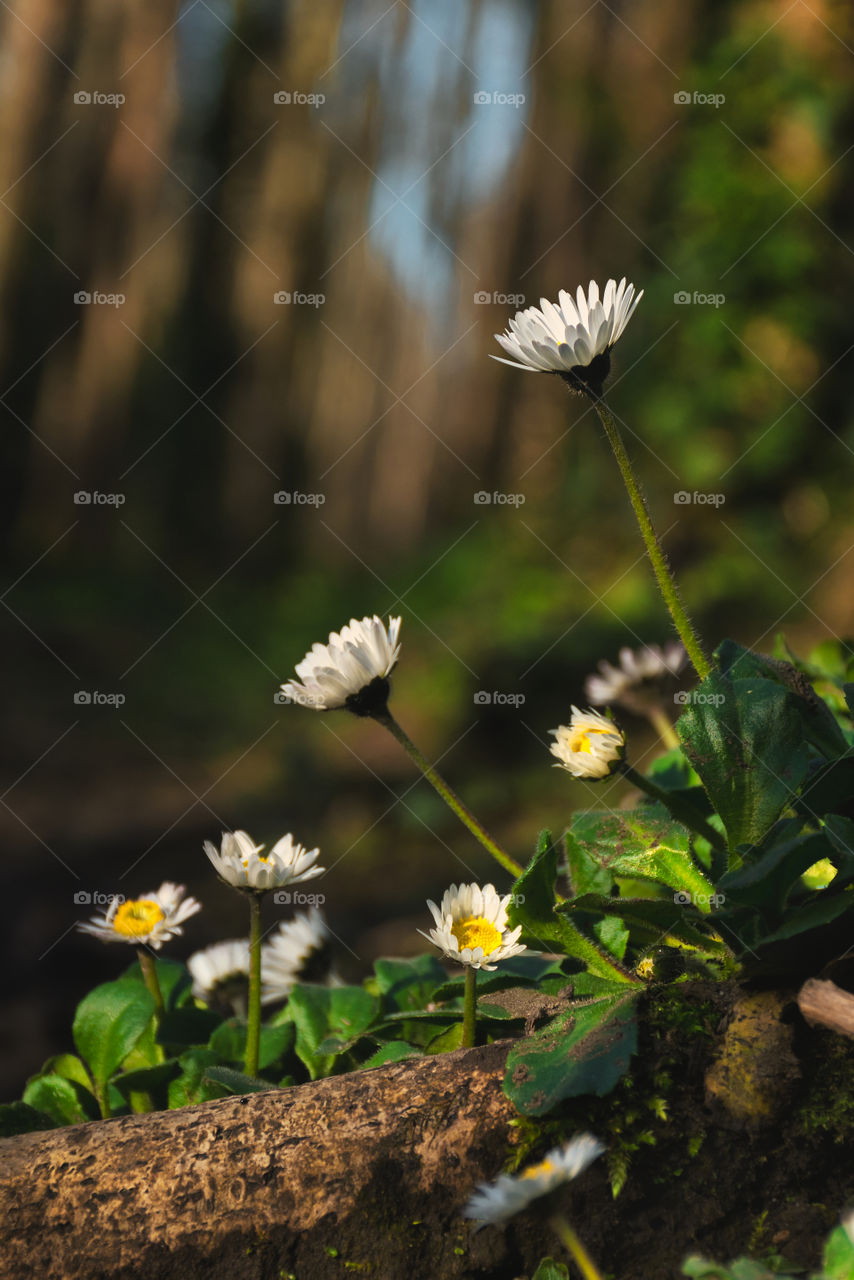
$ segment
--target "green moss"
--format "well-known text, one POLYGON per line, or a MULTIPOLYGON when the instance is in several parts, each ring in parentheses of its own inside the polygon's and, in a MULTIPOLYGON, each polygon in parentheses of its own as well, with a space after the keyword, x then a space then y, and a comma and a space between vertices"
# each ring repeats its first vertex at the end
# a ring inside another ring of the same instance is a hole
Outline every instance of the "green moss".
POLYGON ((846 1143, 854 1134, 854 1043, 826 1032, 815 1045, 820 1051, 815 1056, 809 1091, 797 1110, 798 1125, 807 1134, 828 1133, 836 1144, 846 1143))

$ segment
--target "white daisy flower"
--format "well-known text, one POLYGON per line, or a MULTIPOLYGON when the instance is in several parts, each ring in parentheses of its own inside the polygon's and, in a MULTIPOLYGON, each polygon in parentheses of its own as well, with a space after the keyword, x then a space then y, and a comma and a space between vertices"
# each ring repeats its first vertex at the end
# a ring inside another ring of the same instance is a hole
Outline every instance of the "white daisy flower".
POLYGON ((557 740, 549 749, 561 766, 577 778, 600 779, 610 774, 612 764, 621 757, 625 743, 624 735, 611 720, 593 711, 582 712, 573 705, 570 723, 549 731, 557 740))
POLYGON ((666 645, 663 650, 659 645, 644 646, 636 651, 624 646, 619 652, 619 666, 615 667, 603 659, 598 663, 599 673, 589 676, 585 682, 585 695, 593 706, 623 701, 628 693, 630 703, 632 692, 650 682, 678 676, 685 664, 688 656, 681 642, 676 641, 666 645))
POLYGON ((249 973, 249 948, 246 938, 220 942, 195 953, 187 960, 187 966, 193 979, 192 993, 194 997, 207 1003, 219 1003, 224 999, 234 1005, 234 994, 237 990, 243 997, 244 1005, 249 973))
POLYGON ((345 707, 359 715, 370 715, 377 708, 385 705, 388 695, 388 677, 397 662, 400 651, 398 640, 401 618, 390 618, 387 629, 379 617, 375 615, 360 620, 352 619, 339 633, 331 632, 327 644, 316 643, 295 669, 302 682, 290 681, 280 687, 288 700, 322 711, 345 707))
POLYGON ((481 1183, 465 1207, 464 1216, 478 1220, 482 1224, 499 1223, 525 1209, 530 1203, 576 1177, 588 1167, 605 1149, 604 1145, 592 1135, 585 1133, 575 1137, 565 1145, 551 1150, 541 1162, 516 1175, 503 1174, 493 1183, 481 1183))
POLYGON ((191 897, 184 898, 185 887, 165 881, 159 889, 134 900, 123 900, 118 896, 114 897, 105 913, 77 926, 79 930, 89 933, 106 941, 115 941, 147 946, 159 951, 163 943, 183 933, 182 923, 201 909, 201 904, 191 897))
POLYGON ((245 831, 239 830, 233 833, 223 833, 220 851, 209 841, 204 841, 204 850, 222 880, 236 888, 258 892, 263 892, 312 879, 324 873, 325 868, 315 865, 320 853, 319 848, 309 851, 295 841, 290 833, 282 837, 267 854, 263 854, 264 845, 256 845, 245 831))
POLYGON ((499 961, 524 952, 526 947, 517 941, 521 933, 521 925, 510 932, 507 927, 507 908, 512 896, 499 897, 493 885, 461 884, 451 886, 445 893, 440 907, 431 901, 427 903, 437 927, 428 933, 417 931, 439 947, 447 958, 475 969, 494 970, 499 961))
POLYGON ((296 981, 305 976, 305 968, 312 955, 324 947, 329 937, 329 931, 321 912, 314 906, 309 911, 295 914, 293 918, 280 924, 278 929, 262 947, 261 973, 262 977, 262 1004, 270 1003, 287 998, 296 981))
POLYGON ((558 373, 577 391, 594 390, 598 395, 610 370, 610 349, 618 341, 642 296, 643 290, 635 296, 635 287, 623 278, 618 286, 613 278, 608 280, 601 301, 597 282, 591 281, 586 295, 582 286, 578 287, 575 300, 565 289, 559 292, 559 305, 542 298, 540 308, 533 307, 517 312, 504 335, 494 335, 511 360, 492 358, 527 371, 558 373))

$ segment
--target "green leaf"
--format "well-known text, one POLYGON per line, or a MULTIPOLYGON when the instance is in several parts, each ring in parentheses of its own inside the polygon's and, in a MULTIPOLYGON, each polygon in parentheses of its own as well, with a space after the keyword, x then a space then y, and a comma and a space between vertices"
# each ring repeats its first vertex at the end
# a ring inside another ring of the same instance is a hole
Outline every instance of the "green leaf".
POLYGON ((88 1065, 97 1088, 103 1092, 108 1081, 142 1035, 154 1014, 154 999, 145 987, 133 981, 122 979, 97 987, 82 1000, 77 1009, 73 1027, 73 1036, 77 1049, 88 1065))
POLYGON ((549 1257, 543 1259, 539 1264, 535 1273, 532 1280, 569 1280, 569 1271, 565 1265, 557 1262, 549 1257))
POLYGON ((402 960, 382 958, 375 961, 374 968, 378 989, 386 999, 386 1003, 399 1010, 412 1010, 423 1009, 446 978, 445 970, 436 956, 425 954, 412 959, 402 960))
POLYGON ((616 959, 623 961, 630 935, 629 930, 625 928, 623 920, 618 915, 611 915, 593 925, 593 931, 600 942, 616 959))
POLYGON ((0 1104, 0 1138, 11 1137, 26 1133, 50 1129, 56 1127, 56 1121, 48 1114, 22 1102, 17 1101, 7 1104, 0 1104))
POLYGON ((404 1060, 411 1057, 418 1057, 422 1056, 420 1052, 404 1041, 394 1040, 386 1043, 361 1065, 362 1070, 371 1069, 385 1064, 404 1060))
POLYGON ((779 838, 766 843, 766 847, 757 861, 745 859, 746 865, 725 875, 718 884, 718 890, 735 904, 751 906, 767 919, 776 919, 782 912, 789 893, 793 886, 801 887, 800 877, 812 864, 832 855, 830 843, 820 834, 799 834, 800 821, 780 823, 779 838))
POLYGON ((219 1057, 214 1051, 206 1049, 192 1049, 180 1055, 178 1061, 182 1071, 181 1075, 169 1083, 168 1090, 169 1109, 177 1108, 227 1096, 228 1091, 225 1086, 205 1079, 205 1073, 209 1067, 221 1065, 219 1057))
POLYGON ((773 933, 760 937, 757 941, 757 945, 765 946, 791 938, 808 931, 829 924, 854 906, 854 893, 850 890, 835 894, 829 889, 813 892, 805 904, 797 909, 788 912, 783 923, 773 933))
POLYGON ((76 1082, 55 1074, 49 1073, 36 1075, 27 1083, 23 1095, 23 1102, 32 1108, 47 1115, 58 1125, 65 1125, 81 1123, 98 1118, 100 1114, 99 1108, 91 1092, 76 1082))
MULTIPOLYGON (((158 957, 155 960, 155 968, 162 996, 167 1010, 175 1008, 185 1003, 191 997, 192 977, 185 965, 172 960, 158 957)), ((123 973, 120 980, 136 981, 145 986, 145 982, 138 961, 134 961, 123 973)))
POLYGON ((825 1245, 823 1260, 824 1280, 850 1280, 854 1273, 854 1243, 846 1230, 841 1226, 832 1232, 825 1245))
POLYGON ((330 1074, 334 1066, 335 1054, 324 1054, 320 1052, 321 1043, 331 1035, 348 1042, 355 1041, 375 1022, 380 1011, 380 1001, 363 988, 354 986, 324 987, 298 983, 292 990, 286 1010, 288 1018, 296 1027, 295 1053, 308 1069, 312 1079, 330 1074))
POLYGON ((546 1026, 512 1047, 508 1056, 504 1090, 521 1114, 542 1115, 564 1099, 586 1094, 602 1096, 610 1092, 628 1068, 630 1059, 637 1047, 636 993, 623 989, 616 994, 574 1007, 560 1014, 546 1026))
POLYGON ((838 878, 835 882, 836 888, 854 882, 854 821, 831 813, 824 821, 824 829, 833 848, 831 859, 838 869, 838 878))
POLYGON ((567 837, 567 845, 574 844, 582 847, 592 860, 607 870, 609 876, 653 881, 690 897, 701 912, 708 913, 714 886, 695 862, 690 851, 690 836, 686 829, 671 818, 662 805, 647 805, 634 810, 605 813, 594 811, 574 814, 567 837))
POLYGON ((92 1092, 92 1081, 82 1060, 74 1055, 66 1053, 54 1056, 45 1063, 40 1074, 44 1075, 52 1073, 77 1083, 90 1092, 92 1092))
POLYGON ((269 1081, 250 1076, 226 1066, 213 1065, 204 1069, 203 1078, 226 1088, 229 1094, 244 1094, 256 1092, 268 1091, 277 1087, 269 1081))
POLYGON ((513 896, 508 911, 510 926, 522 925, 525 934, 546 950, 553 948, 582 961, 590 971, 608 979, 631 983, 635 979, 593 941, 581 932, 568 917, 555 911, 556 902, 555 889, 559 851, 559 847, 541 838, 540 846, 526 870, 513 886, 513 896))
POLYGON ((112 1083, 125 1099, 129 1098, 131 1093, 155 1093, 166 1088, 170 1082, 182 1073, 177 1057, 158 1064, 128 1071, 114 1077, 112 1083))
POLYGON ((160 1018, 157 1034, 157 1043, 177 1047, 203 1046, 208 1043, 212 1035, 221 1024, 220 1016, 209 1010, 189 1005, 174 1009, 167 1009, 160 1018))
POLYGON ((426 1047, 426 1054, 435 1055, 441 1053, 458 1049, 462 1046, 463 1031, 462 1020, 442 1032, 431 1040, 426 1047))
POLYGON ((725 943, 703 931, 701 926, 714 927, 715 916, 703 916, 689 903, 675 902, 676 894, 667 899, 654 899, 630 897, 614 898, 589 894, 571 904, 579 909, 614 915, 621 919, 629 929, 632 937, 645 943, 659 941, 666 945, 680 944, 715 954, 726 954, 728 949, 725 943))
POLYGON ((760 676, 732 679, 713 673, 698 687, 676 726, 686 751, 726 829, 730 847, 759 844, 784 807, 790 803, 808 771, 809 755, 805 742, 803 719, 796 695, 774 681, 760 676))
POLYGON ((682 1274, 696 1280, 795 1280, 790 1276, 786 1277, 769 1270, 761 1264, 743 1258, 732 1263, 727 1267, 711 1262, 697 1255, 693 1255, 684 1262, 682 1274))

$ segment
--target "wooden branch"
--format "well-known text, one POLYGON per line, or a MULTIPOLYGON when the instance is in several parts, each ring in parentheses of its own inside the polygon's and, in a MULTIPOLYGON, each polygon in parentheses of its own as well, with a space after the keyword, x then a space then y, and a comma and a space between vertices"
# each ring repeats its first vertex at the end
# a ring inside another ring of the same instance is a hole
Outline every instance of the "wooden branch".
POLYGON ((507 1042, 323 1080, 287 1090, 234 1097, 172 1111, 125 1117, 0 1140, 0 1278, 89 1280, 179 1280, 184 1277, 297 1276, 301 1280, 363 1272, 374 1277, 460 1275, 461 1257, 453 1253, 463 1231, 449 1228, 477 1181, 496 1174, 506 1159, 514 1109, 501 1090, 507 1042))
POLYGON ((805 982, 798 995, 798 1005, 803 1016, 812 1025, 821 1025, 850 1038, 854 1038, 854 995, 841 989, 829 980, 810 979, 805 982))

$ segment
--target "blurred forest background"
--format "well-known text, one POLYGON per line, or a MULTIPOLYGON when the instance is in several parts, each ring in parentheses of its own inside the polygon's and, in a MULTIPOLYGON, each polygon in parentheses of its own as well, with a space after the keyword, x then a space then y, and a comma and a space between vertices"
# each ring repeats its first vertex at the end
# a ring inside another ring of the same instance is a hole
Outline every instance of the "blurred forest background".
MULTIPOLYGON (((854 327, 851 322, 854 102, 854 10, 841 0, 537 0, 8 0, 0 11, 0 378, 5 731, 2 738, 3 942, 14 983, 2 1006, 2 1097, 12 1097, 48 1054, 68 1048, 75 1001, 130 962, 133 953, 76 934, 83 893, 139 895, 168 878, 184 883, 206 906, 169 953, 177 957, 244 928, 242 904, 214 879, 200 845, 239 825, 266 842, 288 831, 323 851, 324 891, 341 971, 357 979, 377 952, 420 951, 426 899, 456 880, 494 876, 487 858, 376 725, 275 704, 274 693, 312 643, 363 613, 403 614, 403 651, 392 696, 395 714, 507 849, 524 859, 540 827, 561 828, 572 808, 622 803, 621 785, 586 786, 551 768, 547 734, 583 696, 583 677, 622 646, 671 637, 614 464, 592 414, 555 379, 518 373, 487 359, 514 309, 589 280, 627 275, 646 294, 616 352, 610 395, 691 610, 710 648, 726 635, 767 650, 782 629, 796 650, 854 632, 854 327), (716 503, 673 501, 679 492, 722 495, 716 503)), ((630 760, 643 767, 658 748, 647 726, 627 718, 630 760)))

